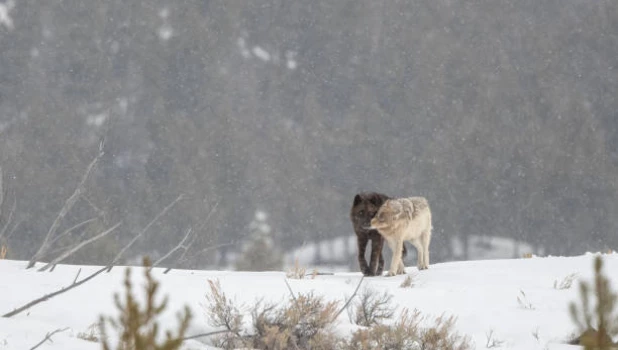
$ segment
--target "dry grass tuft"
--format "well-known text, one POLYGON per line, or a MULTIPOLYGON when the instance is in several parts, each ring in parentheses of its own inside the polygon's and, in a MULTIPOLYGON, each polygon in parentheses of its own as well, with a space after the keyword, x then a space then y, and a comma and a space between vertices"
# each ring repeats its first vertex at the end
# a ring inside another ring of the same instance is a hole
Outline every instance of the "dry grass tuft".
POLYGON ((559 290, 570 289, 574 281, 577 276, 577 273, 571 273, 563 278, 560 282, 556 279, 553 286, 554 288, 559 290))
POLYGON ((407 275, 403 282, 401 283, 399 287, 402 288, 412 288, 415 286, 414 277, 416 276, 411 275, 407 275))
MULTIPOLYGON (((286 273, 286 277, 292 279, 304 279, 306 274, 306 268, 301 266, 300 265, 298 259, 299 258, 296 258, 293 267, 289 269, 286 273)), ((313 276, 317 275, 317 271, 314 270, 313 276)))

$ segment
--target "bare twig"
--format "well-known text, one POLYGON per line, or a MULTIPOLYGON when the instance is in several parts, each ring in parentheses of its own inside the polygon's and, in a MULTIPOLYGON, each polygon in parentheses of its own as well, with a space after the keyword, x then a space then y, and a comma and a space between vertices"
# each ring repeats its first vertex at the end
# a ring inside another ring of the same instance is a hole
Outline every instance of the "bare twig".
POLYGON ((342 308, 340 310, 333 318, 333 320, 337 319, 338 316, 345 310, 346 310, 352 300, 356 295, 363 281, 365 276, 362 276, 357 285, 352 295, 346 302, 342 308))
POLYGON ((57 241, 63 237, 69 234, 73 231, 86 225, 97 220, 97 218, 91 218, 93 219, 89 219, 77 224, 66 230, 62 233, 58 235, 51 240, 50 239, 49 246, 50 246, 57 241))
POLYGON ((0 217, 2 213, 2 205, 4 200, 4 196, 3 179, 3 174, 2 167, 0 167, 0 217))
POLYGON ((64 287, 57 291, 45 295, 37 299, 33 300, 26 304, 14 310, 1 316, 8 318, 18 314, 28 309, 33 306, 50 299, 58 295, 66 292, 83 284, 92 279, 106 270, 111 267, 108 265, 98 270, 87 277, 78 282, 75 282, 68 287, 64 287))
POLYGON ((232 332, 231 330, 218 330, 220 331, 215 331, 206 333, 189 336, 182 339, 184 341, 192 339, 194 339, 202 337, 206 337, 214 335, 232 332))
POLYGON ((208 247, 194 253, 189 256, 189 257, 181 259, 179 258, 177 262, 177 263, 181 263, 187 261, 187 260, 195 258, 204 253, 209 251, 218 249, 219 248, 228 246, 233 245, 236 243, 234 242, 227 242, 229 243, 225 243, 213 246, 208 247))
POLYGON ((45 271, 50 267, 60 262, 76 252, 83 247, 105 236, 114 230, 122 224, 119 222, 112 227, 89 239, 81 242, 75 245, 70 249, 66 251, 58 257, 54 259, 49 263, 39 269, 38 271, 45 271))
POLYGON ((13 227, 9 233, 9 234, 5 236, 6 241, 7 240, 12 237, 12 236, 16 231, 17 228, 22 224, 23 220, 19 220, 13 227))
POLYGON ((486 333, 486 348, 492 348, 499 347, 505 342, 503 341, 495 338, 493 329, 490 329, 490 331, 486 333))
MULTIPOLYGON (((207 216, 196 230, 196 235, 192 237, 191 241, 186 245, 187 247, 180 256, 176 259, 175 264, 176 265, 180 264, 188 260, 196 257, 206 251, 218 248, 230 244, 225 244, 207 248, 197 252, 185 258, 191 247, 198 236, 200 231, 204 228, 209 221, 212 215, 218 207, 218 202, 216 202, 209 212, 207 216)), ((168 273, 171 268, 168 268, 164 273, 168 273)))
POLYGON ((47 233, 40 247, 29 262, 27 268, 32 268, 35 264, 37 259, 41 258, 49 247, 50 241, 55 234, 60 225, 60 223, 78 200, 85 189, 85 184, 88 179, 90 174, 95 166, 105 153, 102 150, 102 146, 101 144, 98 155, 90 162, 79 183, 71 196, 67 199, 47 233))
POLYGON ((52 332, 48 332, 43 340, 42 340, 29 350, 33 350, 37 348, 43 344, 48 340, 51 342, 51 338, 54 334, 58 333, 63 332, 69 329, 69 327, 67 327, 63 329, 57 329, 52 332))
POLYGON ((196 240, 197 238, 197 234, 192 236, 190 241, 183 247, 184 249, 184 250, 181 255, 177 258, 176 263, 183 261, 185 256, 190 249, 190 248, 196 240))
MULTIPOLYGON (((13 204, 6 221, 1 231, 0 232, 0 240, 9 238, 9 236, 5 237, 5 233, 8 228, 13 220, 13 216, 15 212, 16 208, 16 199, 14 196, 13 200, 13 204)), ((2 204, 0 201, 0 206, 1 207, 2 204)), ((1 177, 1 172, 0 174, 0 179, 1 177)), ((0 191, 1 193, 1 189, 0 187, 0 191)), ((0 209, 0 213, 1 212, 1 208, 0 209)))
POLYGON ((210 218, 217 208, 219 203, 220 202, 216 202, 215 205, 211 209, 206 217, 203 222, 197 230, 198 231, 199 231, 205 227, 208 222, 209 222, 210 218))
POLYGON ((288 279, 284 279, 284 281, 294 301, 296 302, 296 300, 297 300, 295 295, 292 289, 287 280, 288 279))
POLYGON ((186 234, 182 240, 172 249, 162 257, 155 262, 154 262, 150 268, 151 269, 166 259, 176 251, 176 250, 181 249, 189 249, 183 245, 192 233, 193 232, 192 228, 189 228, 186 234))
POLYGON ((73 283, 77 283, 76 282, 78 278, 80 273, 81 273, 81 269, 80 267, 77 273, 73 282, 73 283))
POLYGON ((178 202, 185 196, 181 194, 172 202, 167 206, 160 212, 144 227, 140 233, 139 233, 126 245, 123 248, 114 258, 111 263, 109 269, 108 273, 113 266, 122 256, 141 236, 145 234, 150 227, 162 216, 178 202))

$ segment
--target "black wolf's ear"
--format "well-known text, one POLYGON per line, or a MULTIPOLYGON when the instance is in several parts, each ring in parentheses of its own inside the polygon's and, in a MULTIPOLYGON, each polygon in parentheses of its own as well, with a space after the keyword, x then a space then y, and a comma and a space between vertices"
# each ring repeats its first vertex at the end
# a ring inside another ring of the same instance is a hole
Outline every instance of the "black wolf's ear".
POLYGON ((387 196, 380 194, 375 194, 370 198, 370 202, 377 207, 380 207, 388 198, 387 196))
POLYGON ((357 194, 354 198, 353 206, 355 206, 362 202, 362 199, 360 195, 361 194, 357 194))

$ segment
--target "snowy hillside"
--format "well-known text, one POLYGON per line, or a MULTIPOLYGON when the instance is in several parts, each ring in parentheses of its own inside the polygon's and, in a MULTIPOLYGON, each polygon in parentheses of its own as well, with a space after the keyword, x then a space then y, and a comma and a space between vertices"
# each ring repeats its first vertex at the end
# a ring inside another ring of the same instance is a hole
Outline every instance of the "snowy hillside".
MULTIPOLYGON (((432 265, 429 270, 418 272, 415 267, 408 267, 406 272, 414 278, 414 286, 407 288, 399 287, 406 276, 365 278, 360 289, 369 288, 379 293, 387 292, 393 296, 393 304, 399 313, 403 308, 417 309, 427 316, 453 315, 457 317, 456 330, 470 336, 477 350, 486 348, 488 334, 502 344, 495 349, 578 349, 563 343, 571 338, 575 330, 568 314, 568 303, 578 299, 577 280, 570 289, 555 288, 554 283, 572 274, 577 274, 577 279, 590 280, 592 275, 593 253, 582 256, 457 262, 432 265)), ((0 349, 29 349, 43 339, 48 332, 69 328, 52 336, 53 342, 47 342, 38 348, 62 350, 81 349, 99 349, 100 345, 77 338, 79 333, 86 333, 102 314, 115 316, 112 294, 122 290, 124 268, 115 267, 110 273, 104 273, 83 285, 35 306, 29 310, 10 318, 0 318, 0 349)), ((204 312, 209 279, 218 279, 225 293, 239 304, 250 305, 259 298, 275 301, 288 300, 290 292, 285 285, 285 272, 251 272, 171 270, 167 275, 158 268, 153 270, 153 276, 161 283, 162 293, 170 296, 170 304, 161 320, 163 328, 176 328, 176 314, 185 304, 192 308, 194 316, 188 335, 213 331, 204 312)), ((81 278, 98 268, 58 265, 53 272, 39 272, 25 269, 26 262, 20 261, 0 260, 0 313, 4 314, 36 298, 73 283, 79 269, 81 278)), ((330 300, 343 300, 352 295, 361 277, 360 273, 336 273, 336 274, 303 279, 287 279, 294 293, 314 291, 330 300)), ((618 270, 618 254, 604 255, 606 275, 618 270)), ((338 318, 337 326, 340 334, 354 328, 344 311, 338 318)), ((197 339, 185 342, 185 349, 207 349, 212 348, 197 339)), ((142 280, 142 274, 136 272, 132 274, 135 280, 142 280)), ((617 275, 613 273, 613 286, 618 285, 617 275)))

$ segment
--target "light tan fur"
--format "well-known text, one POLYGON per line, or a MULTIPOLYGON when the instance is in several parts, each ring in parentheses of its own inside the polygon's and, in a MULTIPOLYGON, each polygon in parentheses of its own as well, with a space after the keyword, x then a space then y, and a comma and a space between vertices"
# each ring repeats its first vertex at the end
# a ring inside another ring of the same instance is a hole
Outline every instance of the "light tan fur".
MULTIPOLYGON (((392 252, 399 252, 402 250, 404 241, 408 241, 412 243, 417 251, 418 261, 417 265, 419 270, 423 270, 429 268, 429 246, 431 238, 432 224, 431 212, 427 199, 423 197, 409 197, 403 198, 389 199, 382 205, 371 222, 371 228, 376 229, 386 240, 392 252)), ((387 276, 392 276, 405 273, 403 262, 401 258, 401 254, 394 254, 391 263, 387 276)))

